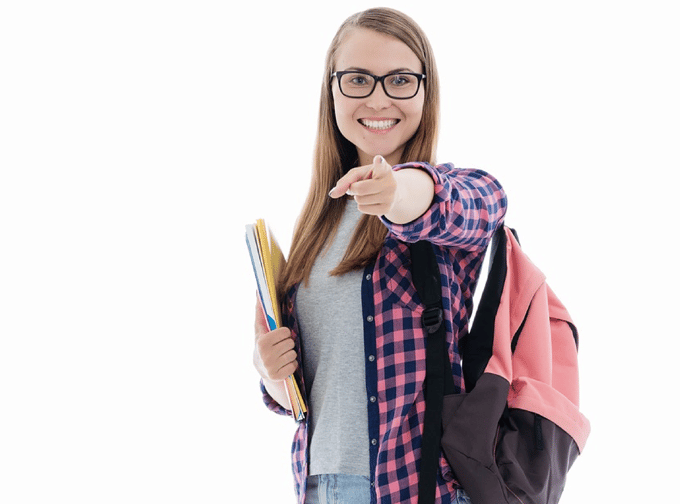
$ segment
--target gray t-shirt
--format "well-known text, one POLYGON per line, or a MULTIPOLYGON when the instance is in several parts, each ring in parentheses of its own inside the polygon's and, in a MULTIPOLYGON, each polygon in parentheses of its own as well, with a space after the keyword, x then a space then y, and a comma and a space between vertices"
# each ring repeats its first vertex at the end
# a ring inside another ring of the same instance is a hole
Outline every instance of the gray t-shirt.
POLYGON ((369 476, 369 450, 364 345, 361 293, 362 271, 354 271, 341 276, 329 276, 329 272, 340 263, 361 215, 354 200, 347 203, 335 240, 319 255, 312 269, 308 287, 300 286, 296 301, 297 315, 302 337, 303 370, 309 403, 309 474, 348 474, 369 476))

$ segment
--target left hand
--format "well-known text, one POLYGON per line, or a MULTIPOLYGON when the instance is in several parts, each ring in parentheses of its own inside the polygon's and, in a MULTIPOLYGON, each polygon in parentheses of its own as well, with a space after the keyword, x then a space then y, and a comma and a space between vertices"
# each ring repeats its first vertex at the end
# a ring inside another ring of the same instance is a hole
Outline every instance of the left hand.
POLYGON ((397 200, 397 180, 391 167, 381 155, 374 157, 372 164, 358 167, 351 170, 341 178, 328 195, 333 198, 340 198, 346 194, 354 197, 358 205, 358 210, 365 214, 382 216, 390 212, 393 208, 397 200))

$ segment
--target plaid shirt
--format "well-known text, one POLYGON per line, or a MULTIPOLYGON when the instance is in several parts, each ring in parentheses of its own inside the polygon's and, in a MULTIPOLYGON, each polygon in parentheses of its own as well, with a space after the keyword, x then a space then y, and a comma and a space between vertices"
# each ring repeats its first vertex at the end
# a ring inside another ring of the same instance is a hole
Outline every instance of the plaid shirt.
MULTIPOLYGON (((506 210, 506 197, 500 184, 486 172, 474 169, 456 169, 450 163, 433 167, 425 163, 411 163, 393 168, 421 168, 430 173, 435 182, 434 203, 423 216, 406 225, 397 225, 382 219, 389 231, 382 249, 374 264, 365 269, 362 287, 371 486, 373 504, 417 503, 422 428, 425 406, 423 386, 425 376, 426 336, 420 321, 423 308, 411 280, 408 242, 427 240, 434 244, 442 278, 443 296, 449 353, 455 386, 459 392, 464 391, 458 341, 465 334, 472 309, 472 299, 484 253, 496 228, 501 224, 506 210)), ((307 421, 299 422, 292 446, 293 469, 298 502, 304 504, 308 468, 308 434, 307 421)), ((444 457, 440 454, 440 471, 438 475, 437 502, 448 503, 454 501, 458 485, 444 457)), ((300 332, 294 309, 297 290, 295 285, 284 300, 284 324, 291 329, 300 360, 300 332)), ((265 403, 272 411, 291 415, 271 398, 262 387, 265 403)), ((305 395, 301 360, 297 373, 305 395)))

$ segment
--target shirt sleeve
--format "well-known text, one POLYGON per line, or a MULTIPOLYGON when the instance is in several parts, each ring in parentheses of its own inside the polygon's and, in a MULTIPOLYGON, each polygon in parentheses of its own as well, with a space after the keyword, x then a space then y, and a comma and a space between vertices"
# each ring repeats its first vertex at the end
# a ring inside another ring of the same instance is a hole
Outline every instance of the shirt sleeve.
POLYGON ((445 164, 434 167, 426 163, 409 163, 393 167, 397 170, 407 168, 417 168, 428 172, 434 180, 434 196, 432 205, 422 216, 409 223, 403 224, 392 223, 383 216, 381 219, 391 232, 402 241, 411 243, 421 240, 426 240, 441 246, 452 246, 471 251, 483 250, 491 239, 495 230, 503 221, 507 205, 506 195, 501 185, 494 177, 482 170, 477 169, 457 168, 450 164, 445 164))

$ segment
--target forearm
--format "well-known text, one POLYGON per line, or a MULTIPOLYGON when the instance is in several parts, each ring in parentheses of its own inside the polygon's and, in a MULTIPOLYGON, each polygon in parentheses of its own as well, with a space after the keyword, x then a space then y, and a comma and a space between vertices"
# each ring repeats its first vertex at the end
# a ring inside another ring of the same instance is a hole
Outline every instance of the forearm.
POLYGON ((287 410, 290 411, 292 410, 292 406, 288 397, 286 390, 285 381, 274 381, 262 378, 262 382, 268 394, 280 405, 287 410))
POLYGON ((423 170, 411 168, 406 168, 393 172, 397 182, 397 187, 394 204, 390 211, 386 213, 384 217, 395 224, 405 224, 411 222, 420 217, 429 209, 432 204, 434 196, 434 182, 431 176, 423 170))
POLYGON ((399 173, 408 169, 417 168, 426 172, 434 182, 434 196, 428 209, 420 216, 409 222, 401 224, 390 219, 389 214, 381 217, 388 228, 399 240, 410 243, 421 240, 426 240, 441 246, 455 247, 470 251, 482 250, 488 243, 494 231, 503 220, 507 204, 505 193, 497 180, 492 176, 482 170, 474 169, 459 169, 450 164, 444 164, 434 167, 426 163, 412 163, 412 166, 402 166, 394 173, 399 173))

